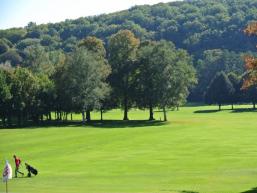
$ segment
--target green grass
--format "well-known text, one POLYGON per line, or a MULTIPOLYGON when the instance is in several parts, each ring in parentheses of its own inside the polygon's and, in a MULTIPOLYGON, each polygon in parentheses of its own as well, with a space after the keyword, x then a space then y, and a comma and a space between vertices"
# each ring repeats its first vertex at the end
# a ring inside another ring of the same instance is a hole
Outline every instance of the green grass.
MULTIPOLYGON (((135 121, 128 123, 109 121, 102 124, 98 122, 86 127, 76 125, 39 128, 35 127, 20 129, 0 129, 0 169, 4 168, 4 158, 9 159, 13 167, 12 155, 16 154, 39 170, 39 175, 32 178, 22 178, 14 179, 9 182, 9 189, 11 193, 121 193, 180 193, 184 192, 217 193, 224 193, 257 192, 251 189, 257 187, 257 112, 238 111, 234 112, 228 110, 216 112, 217 107, 198 106, 200 107, 185 107, 178 111, 168 112, 169 123, 157 122, 149 123, 145 121, 135 121)), ((129 113, 130 119, 143 120, 148 118, 148 112, 134 110, 129 113)), ((104 119, 117 120, 122 118, 122 112, 117 110, 104 114, 104 119)), ((155 118, 159 119, 163 115, 155 112, 155 118)), ((0 192, 4 192, 4 184, 0 183, 0 192)), ((95 113, 91 118, 99 118, 99 113, 95 113)), ((76 118, 80 119, 80 114, 76 118)))

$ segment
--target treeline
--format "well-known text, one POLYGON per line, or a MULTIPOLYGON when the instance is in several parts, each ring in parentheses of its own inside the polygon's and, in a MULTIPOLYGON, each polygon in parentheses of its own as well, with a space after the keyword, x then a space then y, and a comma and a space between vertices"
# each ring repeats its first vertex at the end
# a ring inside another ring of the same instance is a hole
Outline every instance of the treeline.
POLYGON ((135 107, 143 109, 149 109, 149 121, 154 119, 153 109, 156 108, 162 109, 164 114, 164 120, 167 120, 166 113, 166 108, 176 107, 184 103, 189 93, 189 89, 196 83, 195 71, 192 64, 192 59, 186 51, 181 49, 176 49, 175 45, 167 41, 140 41, 130 30, 122 30, 110 37, 107 52, 101 39, 90 36, 79 42, 74 50, 68 54, 61 51, 46 51, 43 46, 33 45, 24 49, 25 57, 22 63, 13 68, 9 62, 1 64, 0 71, 0 117, 4 126, 15 124, 24 125, 31 121, 38 123, 46 117, 49 121, 53 119, 52 112, 57 120, 66 120, 69 113, 81 113, 83 122, 91 120, 90 116, 90 112, 94 110, 104 111, 115 108, 120 108, 124 109, 124 121, 129 119, 128 112, 131 107, 135 107))
POLYGON ((52 52, 62 50, 66 53, 71 53, 76 49, 77 45, 84 37, 93 36, 100 38, 105 42, 105 49, 108 49, 108 41, 111 36, 121 30, 130 29, 140 40, 160 41, 161 39, 173 42, 177 48, 185 49, 194 58, 193 65, 197 71, 198 85, 191 92, 189 98, 192 101, 203 101, 205 93, 210 82, 214 77, 217 72, 223 71, 227 73, 231 71, 239 75, 243 73, 243 60, 238 59, 247 52, 251 52, 255 51, 255 47, 256 37, 249 37, 244 35, 243 30, 249 22, 257 20, 257 0, 194 0, 186 1, 163 3, 151 6, 146 5, 142 6, 135 6, 130 9, 119 12, 91 17, 85 17, 74 20, 67 20, 63 22, 40 25, 31 22, 25 28, 16 28, 4 30, 0 30, 0 62, 10 61, 12 66, 26 63, 27 59, 27 49, 31 46, 41 46, 48 52, 52 52))
POLYGON ((229 73, 227 74, 222 71, 218 73, 217 73, 213 79, 212 79, 210 84, 205 94, 205 102, 208 104, 216 104, 219 106, 219 110, 221 110, 221 106, 231 104, 231 108, 233 111, 234 107, 234 104, 238 104, 251 103, 253 104, 253 109, 256 109, 257 97, 257 85, 255 84, 245 87, 244 84, 247 74, 248 73, 245 73, 240 76, 239 76, 234 73, 229 73))

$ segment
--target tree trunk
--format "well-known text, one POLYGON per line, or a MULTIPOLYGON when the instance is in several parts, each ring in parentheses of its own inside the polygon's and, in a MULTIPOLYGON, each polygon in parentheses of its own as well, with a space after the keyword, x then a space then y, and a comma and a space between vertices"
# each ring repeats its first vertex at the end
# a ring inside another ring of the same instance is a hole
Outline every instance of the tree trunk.
POLYGON ((127 96, 124 96, 124 115, 123 120, 129 120, 128 117, 128 103, 127 96))
POLYGON ((177 111, 179 111, 179 106, 177 106, 177 111))
POLYGON ((152 120, 154 120, 153 113, 153 108, 151 103, 149 106, 149 114, 150 112, 149 116, 150 114, 149 118, 150 122, 152 120))
POLYGON ((2 122, 4 128, 6 125, 6 120, 5 116, 2 117, 2 122))
POLYGON ((231 109, 234 110, 234 104, 232 102, 231 109))
POLYGON ((103 109, 100 110, 101 114, 101 121, 103 121, 103 109))
POLYGON ((219 112, 221 109, 221 104, 219 104, 219 112))
POLYGON ((87 122, 90 122, 91 121, 91 117, 90 110, 87 110, 86 113, 86 118, 87 122))
POLYGON ((164 121, 168 121, 167 120, 166 110, 164 106, 163 108, 164 120, 164 121))
POLYGON ((86 121, 85 114, 85 113, 86 112, 82 111, 82 121, 84 125, 85 123, 85 119, 86 121))
POLYGON ((71 112, 71 117, 70 115, 71 121, 73 120, 73 116, 71 112))
POLYGON ((51 112, 49 112, 49 121, 53 120, 52 119, 51 112))
POLYGON ((253 104, 253 109, 256 109, 256 105, 254 101, 253 104))
POLYGON ((21 112, 19 112, 18 115, 18 126, 21 126, 21 112))
POLYGON ((12 124, 12 118, 9 114, 7 117, 7 122, 8 126, 11 126, 12 124))

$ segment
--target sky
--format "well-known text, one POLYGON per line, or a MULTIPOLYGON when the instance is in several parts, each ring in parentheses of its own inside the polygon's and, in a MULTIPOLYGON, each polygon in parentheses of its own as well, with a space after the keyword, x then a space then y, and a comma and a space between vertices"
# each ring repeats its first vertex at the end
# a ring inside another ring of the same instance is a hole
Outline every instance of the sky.
POLYGON ((63 21, 66 19, 75 19, 81 17, 97 15, 105 13, 109 13, 121 10, 127 9, 135 5, 139 5, 148 4, 152 5, 161 2, 170 2, 175 0, 0 0, 0 29, 4 29, 14 27, 22 27, 26 26, 30 21, 35 22, 38 24, 47 23, 51 22, 52 23, 63 21))

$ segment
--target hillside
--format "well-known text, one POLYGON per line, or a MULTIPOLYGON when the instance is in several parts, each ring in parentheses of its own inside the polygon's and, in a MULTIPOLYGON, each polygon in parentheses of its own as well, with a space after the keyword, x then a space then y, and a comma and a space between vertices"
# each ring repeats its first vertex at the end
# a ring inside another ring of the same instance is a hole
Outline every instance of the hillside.
POLYGON ((175 2, 164 4, 163 3, 151 6, 136 6, 128 10, 100 16, 80 18, 75 20, 68 20, 58 23, 43 25, 36 25, 33 23, 28 24, 25 28, 17 29, 1 30, 0 33, 1 38, 6 38, 16 45, 28 38, 33 38, 35 42, 38 38, 43 46, 50 46, 54 48, 62 47, 67 49, 67 43, 81 39, 87 36, 92 35, 107 40, 109 36, 121 29, 131 29, 136 35, 142 39, 166 39, 174 42, 177 47, 186 49, 191 53, 195 55, 200 55, 202 51, 210 49, 225 49, 232 50, 237 52, 242 51, 254 50, 254 45, 249 42, 249 38, 245 37, 242 31, 249 21, 257 19, 257 0, 220 0, 216 1, 208 0, 196 0, 194 1, 175 2), (49 38, 49 42, 45 41, 49 38))
POLYGON ((79 41, 88 36, 95 36, 104 40, 107 46, 109 37, 113 34, 122 29, 128 29, 134 32, 142 41, 147 39, 158 40, 163 39, 171 41, 175 43, 176 47, 186 49, 195 59, 194 65, 198 71, 199 84, 193 92, 193 99, 199 100, 200 99, 208 84, 217 71, 234 72, 238 74, 243 74, 243 63, 241 59, 242 53, 255 51, 255 43, 257 40, 255 37, 249 37, 244 34, 243 30, 249 22, 257 20, 257 0, 190 0, 181 2, 162 3, 151 6, 146 5, 142 6, 135 6, 130 9, 119 12, 90 17, 84 17, 74 20, 68 20, 58 23, 52 23, 41 25, 37 25, 31 22, 25 28, 16 28, 4 30, 0 30, 0 62, 11 61, 12 65, 21 64, 25 56, 24 49, 31 45, 42 45, 46 50, 51 51, 60 49, 66 52, 72 51, 79 41))

